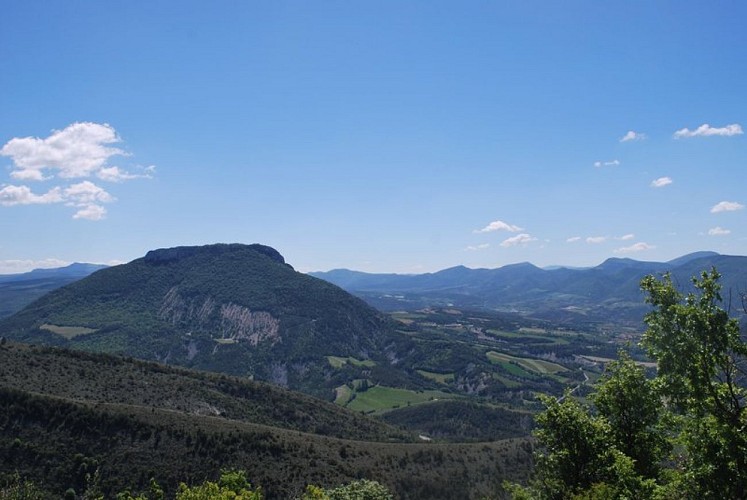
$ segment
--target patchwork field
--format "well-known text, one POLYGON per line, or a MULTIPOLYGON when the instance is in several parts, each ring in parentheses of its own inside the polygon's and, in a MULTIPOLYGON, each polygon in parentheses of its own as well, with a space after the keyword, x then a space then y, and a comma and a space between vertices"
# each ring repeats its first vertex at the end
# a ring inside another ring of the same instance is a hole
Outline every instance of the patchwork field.
POLYGON ((96 332, 98 330, 84 327, 77 327, 61 326, 49 324, 44 324, 40 326, 40 329, 49 331, 53 333, 64 337, 69 340, 78 336, 89 334, 96 332))

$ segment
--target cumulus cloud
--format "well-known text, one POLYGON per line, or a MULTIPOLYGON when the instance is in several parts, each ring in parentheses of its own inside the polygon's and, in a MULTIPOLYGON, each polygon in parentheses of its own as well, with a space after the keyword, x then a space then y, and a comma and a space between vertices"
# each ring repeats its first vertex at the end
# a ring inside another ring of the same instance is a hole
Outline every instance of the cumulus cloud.
POLYGON ((579 236, 575 236, 567 239, 566 242, 571 243, 577 242, 581 240, 582 238, 579 236))
POLYGON ((634 253, 649 250, 656 248, 655 246, 648 244, 644 242, 639 242, 630 246, 621 248, 614 250, 615 253, 623 254, 628 253, 634 253))
POLYGON ((466 251, 475 251, 482 250, 486 249, 490 247, 490 244, 486 243, 482 244, 481 244, 474 246, 470 245, 465 248, 466 251))
POLYGON ((598 168, 610 166, 618 166, 622 163, 620 161, 615 159, 616 160, 606 161, 597 161, 593 163, 594 167, 598 168))
MULTIPOLYGON (((31 137, 13 138, 0 149, 0 156, 9 157, 14 164, 9 176, 20 181, 48 181, 56 179, 77 179, 89 177, 96 177, 104 181, 117 183, 140 178, 152 178, 156 166, 136 167, 134 172, 107 163, 114 156, 127 157, 128 153, 116 146, 122 142, 114 128, 109 125, 87 122, 78 122, 70 125, 61 130, 55 130, 46 138, 31 137)), ((43 194, 36 194, 27 185, 7 185, 0 189, 0 205, 6 206, 38 204, 63 203, 67 206, 78 208, 72 218, 78 219, 101 220, 107 212, 101 204, 116 201, 112 194, 90 181, 86 180, 75 184, 55 186, 43 194)))
POLYGON ((642 140, 646 138, 646 134, 640 133, 630 130, 619 140, 619 142, 623 142, 636 141, 642 140))
POLYGON ((616 239, 624 241, 630 240, 635 238, 635 235, 631 233, 632 234, 626 234, 622 236, 616 238, 616 239))
POLYGON ((106 215, 106 210, 99 203, 111 203, 116 199, 102 188, 89 181, 84 181, 79 183, 71 185, 66 188, 56 187, 43 194, 36 194, 27 186, 23 185, 19 186, 9 185, 0 189, 0 205, 7 206, 41 204, 63 203, 67 206, 78 208, 72 218, 76 219, 101 220, 106 215))
POLYGON ((515 225, 509 224, 501 220, 497 220, 490 223, 482 229, 476 230, 473 232, 478 233, 485 233, 504 230, 510 232, 517 232, 523 229, 515 225))
POLYGON ((605 236, 594 236, 592 237, 588 237, 586 238, 586 242, 592 244, 599 244, 605 242, 608 238, 605 236))
POLYGON ((30 188, 26 186, 7 185, 0 189, 0 204, 4 206, 43 204, 58 203, 64 201, 64 197, 61 188, 57 187, 52 189, 42 195, 34 194, 30 188))
POLYGON ((730 124, 720 128, 712 127, 708 124, 704 124, 693 130, 686 128, 678 130, 674 133, 674 138, 678 139, 681 138, 687 138, 701 136, 734 136, 744 134, 741 125, 737 124, 730 124))
POLYGON ((111 156, 127 154, 122 150, 110 145, 122 142, 113 127, 107 124, 82 122, 72 124, 61 130, 54 130, 48 138, 31 137, 13 138, 0 149, 0 155, 10 157, 16 167, 11 173, 12 178, 24 180, 41 180, 47 178, 44 174, 45 169, 63 178, 73 178, 88 177, 103 167, 111 156))
POLYGON ((155 169, 155 167, 148 167, 143 174, 135 174, 122 170, 116 166, 110 167, 102 167, 96 174, 96 176, 101 179, 108 182, 122 182, 128 180, 143 178, 148 179, 152 179, 152 173, 155 169))
POLYGON ((100 202, 106 203, 114 201, 116 199, 103 189, 89 181, 83 181, 83 182, 76 184, 70 186, 63 191, 67 200, 76 205, 100 202))
POLYGON ((731 232, 730 230, 722 228, 717 226, 717 227, 709 229, 708 234, 708 235, 713 236, 725 236, 730 234, 731 232))
POLYGON ((673 181, 670 177, 666 176, 665 177, 661 177, 651 182, 650 186, 654 188, 660 188, 668 185, 673 183, 673 181))
POLYGON ((107 212, 105 208, 99 205, 95 204, 88 204, 81 207, 73 216, 74 219, 84 219, 89 220, 96 221, 100 220, 104 218, 107 212))
POLYGON ((108 211, 99 203, 109 203, 115 201, 114 197, 102 188, 89 181, 84 181, 80 183, 72 185, 64 190, 64 196, 67 201, 66 205, 79 208, 73 216, 74 219, 83 219, 95 221, 102 220, 108 211))
POLYGON ((710 211, 712 213, 735 211, 740 210, 745 208, 745 206, 737 202, 725 201, 721 201, 712 207, 710 211))
POLYGON ((537 240, 537 238, 535 238, 526 233, 522 233, 513 237, 511 237, 503 241, 500 245, 503 247, 510 247, 518 245, 524 245, 537 240))

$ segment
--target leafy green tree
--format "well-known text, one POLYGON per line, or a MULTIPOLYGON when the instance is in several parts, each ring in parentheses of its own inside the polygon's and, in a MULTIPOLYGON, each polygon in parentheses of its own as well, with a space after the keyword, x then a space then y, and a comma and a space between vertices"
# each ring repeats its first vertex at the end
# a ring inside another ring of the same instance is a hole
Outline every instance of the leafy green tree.
MULTIPOLYGON (((614 431, 606 416, 593 414, 591 408, 577 401, 568 392, 560 399, 547 396, 539 396, 546 409, 535 417, 538 429, 534 432, 543 450, 536 458, 535 477, 526 488, 512 483, 503 485, 515 499, 591 499, 616 498, 644 498, 651 495, 655 486, 653 480, 640 475, 635 467, 635 460, 619 450, 614 431)), ((605 380, 614 379, 614 375, 605 380)))
POLYGON ((190 487, 183 483, 179 485, 176 495, 176 500, 263 500, 264 497, 260 488, 252 489, 252 487, 243 471, 224 471, 221 476, 218 482, 206 481, 202 484, 190 487))
POLYGON ((7 483, 0 488, 0 500, 39 500, 45 498, 45 496, 42 491, 38 488, 34 482, 22 479, 19 473, 17 471, 7 483))
POLYGON ((651 380, 647 379, 644 368, 634 362, 626 351, 620 350, 619 359, 609 364, 603 377, 591 397, 600 415, 604 417, 609 424, 613 441, 618 450, 634 461, 635 472, 644 478, 656 478, 659 474, 661 462, 670 447, 660 420, 662 415, 660 399, 651 380))
POLYGON ((660 280, 648 275, 641 283, 642 289, 648 294, 647 301, 655 307, 645 318, 648 328, 641 343, 658 363, 657 386, 677 416, 681 427, 680 442, 687 452, 682 469, 682 482, 692 494, 706 498, 744 498, 747 491, 747 422, 745 378, 747 374, 747 345, 740 337, 739 325, 722 307, 718 272, 713 269, 692 280, 697 292, 684 295, 675 288, 670 275, 666 275, 660 280))
POLYGON ((393 496, 389 490, 378 482, 364 479, 352 482, 335 488, 327 489, 312 485, 307 486, 306 490, 301 500, 393 500, 393 496))

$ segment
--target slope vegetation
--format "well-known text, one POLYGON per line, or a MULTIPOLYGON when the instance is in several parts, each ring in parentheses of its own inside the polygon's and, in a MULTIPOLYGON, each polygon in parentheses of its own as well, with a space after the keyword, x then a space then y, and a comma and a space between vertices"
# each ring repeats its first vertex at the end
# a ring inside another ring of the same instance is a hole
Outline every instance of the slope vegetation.
POLYGON ((381 423, 284 390, 223 375, 192 372, 183 369, 101 355, 3 342, 0 348, 0 480, 17 472, 27 478, 44 478, 44 486, 50 496, 59 498, 70 486, 80 493, 85 487, 87 474, 98 478, 98 487, 108 496, 125 489, 143 491, 152 476, 171 493, 179 481, 197 482, 216 477, 222 468, 246 469, 253 483, 261 486, 269 498, 294 498, 309 483, 332 486, 363 477, 383 482, 401 498, 476 498, 499 495, 502 480, 524 480, 530 466, 531 445, 525 438, 478 444, 441 444, 397 442, 409 437, 381 423))

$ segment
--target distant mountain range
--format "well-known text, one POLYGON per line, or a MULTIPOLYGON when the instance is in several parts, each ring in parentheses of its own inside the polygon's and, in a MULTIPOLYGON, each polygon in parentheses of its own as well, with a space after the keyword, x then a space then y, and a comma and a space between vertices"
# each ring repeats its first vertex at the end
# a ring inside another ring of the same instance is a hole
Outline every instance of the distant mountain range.
POLYGON ((65 267, 50 269, 37 269, 24 273, 4 275, 0 275, 0 318, 11 315, 45 294, 53 290, 85 277, 96 271, 108 267, 104 265, 81 263, 74 263, 65 267))
POLYGON ((736 312, 740 305, 739 295, 747 290, 747 257, 721 255, 714 252, 697 252, 666 262, 646 262, 625 258, 611 258, 596 267, 584 269, 557 267, 542 269, 529 263, 514 264, 494 269, 473 269, 459 266, 432 273, 413 275, 387 274, 373 274, 341 269, 309 274, 338 285, 383 310, 411 310, 429 306, 452 306, 516 312, 558 322, 582 322, 621 324, 642 328, 642 317, 648 309, 639 287, 640 279, 649 274, 660 275, 668 271, 684 290, 691 289, 690 278, 715 266, 723 276, 722 282, 725 300, 732 296, 732 309, 736 312))

